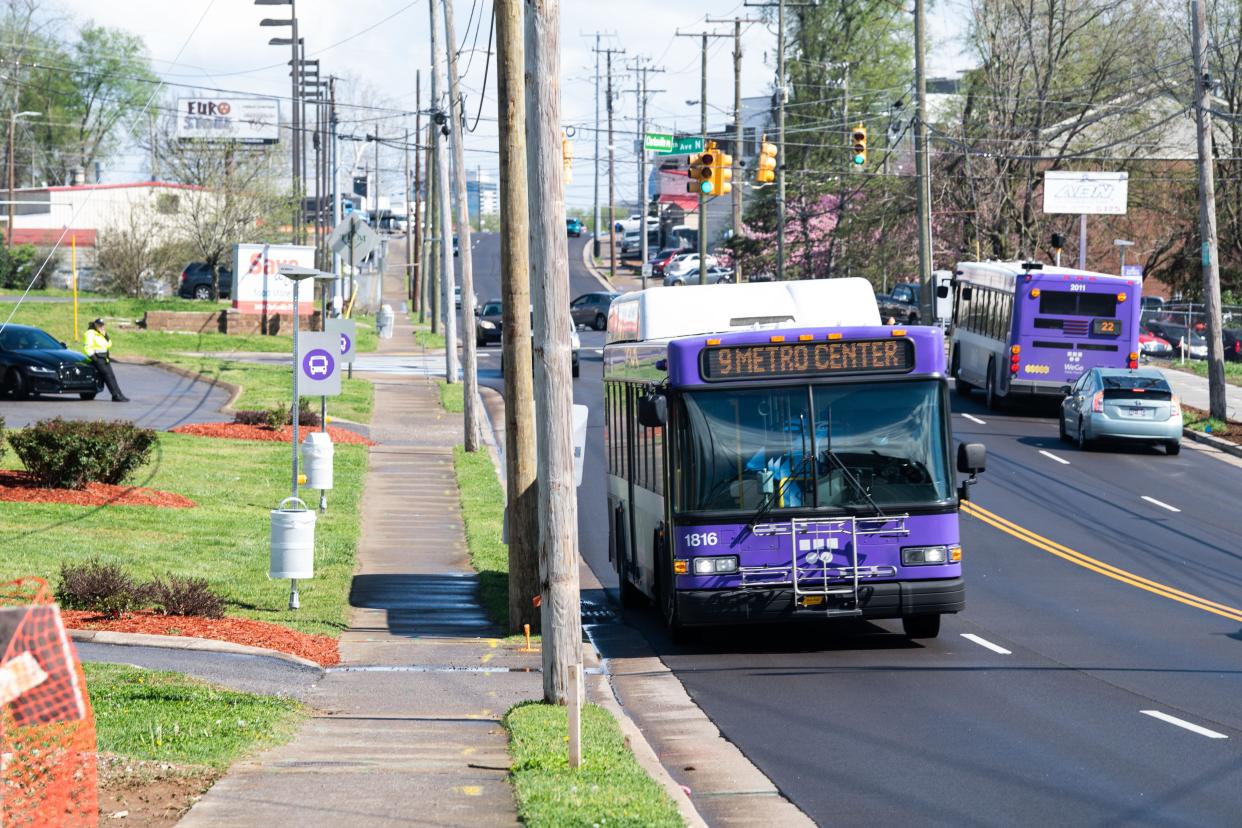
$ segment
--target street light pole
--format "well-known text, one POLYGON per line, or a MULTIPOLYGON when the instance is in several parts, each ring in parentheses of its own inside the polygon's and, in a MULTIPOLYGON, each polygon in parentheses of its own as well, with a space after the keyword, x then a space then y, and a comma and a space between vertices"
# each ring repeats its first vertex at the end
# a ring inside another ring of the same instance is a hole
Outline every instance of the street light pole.
POLYGON ((8 135, 8 197, 6 235, 6 244, 10 249, 13 245, 13 241, 15 214, 15 131, 17 119, 28 116, 34 117, 41 115, 41 112, 29 111, 22 112, 13 112, 10 117, 8 135))

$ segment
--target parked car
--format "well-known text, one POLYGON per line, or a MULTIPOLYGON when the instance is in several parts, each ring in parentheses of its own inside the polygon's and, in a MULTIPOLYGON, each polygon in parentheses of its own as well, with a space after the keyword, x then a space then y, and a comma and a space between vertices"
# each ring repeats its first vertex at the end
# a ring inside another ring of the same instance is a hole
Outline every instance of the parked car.
POLYGON ((190 262, 182 272, 179 283, 178 294, 181 298, 203 300, 226 299, 230 297, 233 274, 230 268, 220 266, 214 274, 211 268, 206 262, 190 262))
POLYGON ((93 400, 103 387, 103 383, 92 362, 83 354, 69 349, 66 343, 59 341, 41 329, 25 325, 7 324, 0 333, 0 398, 23 400, 35 395, 77 393, 83 400, 93 400))
POLYGON ((599 291, 584 294, 574 299, 570 304, 571 316, 575 325, 588 325, 598 331, 606 330, 607 324, 607 317, 609 308, 613 300, 621 294, 614 292, 599 291))
MULTIPOLYGON (((694 252, 680 254, 664 268, 664 276, 682 276, 691 269, 697 270, 699 266, 699 254, 694 252)), ((717 266, 719 263, 715 256, 707 255, 706 260, 707 267, 717 266)))
POLYGON ((876 299, 882 320, 894 319, 894 323, 912 325, 920 324, 919 292, 919 285, 908 283, 896 284, 889 295, 877 295, 876 299))
POLYGON ((1172 345, 1174 357, 1180 357, 1183 347, 1187 356, 1197 359, 1207 359, 1207 343, 1205 337, 1194 329, 1193 325, 1188 327, 1185 323, 1185 315, 1171 313, 1145 316, 1142 323, 1143 328, 1168 342, 1172 345))
POLYGON ((580 237, 584 231, 585 227, 583 222, 577 218, 566 218, 567 230, 567 235, 573 237, 580 237))
MULTIPOLYGON (((580 374, 580 357, 579 353, 581 346, 581 341, 575 325, 571 325, 571 373, 573 378, 578 378, 580 374)), ((504 376, 505 365, 504 354, 502 350, 500 362, 500 374, 504 376)))
MULTIPOLYGON (((688 284, 693 285, 700 283, 698 266, 677 275, 666 273, 663 282, 664 286, 683 286, 688 284)), ((732 283, 734 279, 734 270, 717 265, 708 268, 706 282, 708 284, 732 283)))
POLYGON ((489 300, 481 306, 476 305, 476 317, 475 328, 476 344, 481 347, 485 346, 491 343, 499 343, 502 338, 502 302, 498 300, 489 300))
POLYGON ((1141 353, 1148 356, 1166 357, 1171 357, 1174 352, 1173 346, 1166 340, 1148 331, 1145 331, 1139 334, 1139 344, 1141 353))
MULTIPOLYGON (((620 250, 622 255, 636 254, 640 252, 641 248, 641 232, 636 229, 626 231, 620 244, 620 250)), ((659 244, 659 231, 658 227, 649 228, 648 235, 648 243, 649 247, 656 246, 659 244)))
POLYGON ((685 251, 680 248, 664 248, 653 255, 651 260, 652 270, 652 275, 662 277, 667 266, 671 262, 685 251))
MULTIPOLYGON (((462 305, 462 290, 461 285, 455 285, 454 290, 455 308, 460 309, 462 305)), ((474 296, 474 305, 477 309, 479 305, 477 294, 477 292, 472 292, 474 296)))
POLYGON ((1097 368, 1085 372, 1073 386, 1065 386, 1059 422, 1060 438, 1067 442, 1073 439, 1081 450, 1100 439, 1123 439, 1162 444, 1169 455, 1177 455, 1180 451, 1183 423, 1179 401, 1161 372, 1157 368, 1146 367, 1137 369, 1097 368))
POLYGON ((1141 296, 1141 309, 1144 311, 1152 310, 1157 311, 1161 309, 1166 302, 1163 298, 1155 296, 1141 296))

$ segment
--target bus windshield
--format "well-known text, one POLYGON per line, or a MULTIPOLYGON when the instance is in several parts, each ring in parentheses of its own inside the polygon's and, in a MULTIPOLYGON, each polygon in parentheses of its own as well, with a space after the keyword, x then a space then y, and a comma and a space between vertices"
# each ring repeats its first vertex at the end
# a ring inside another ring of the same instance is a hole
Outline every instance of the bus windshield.
POLYGON ((858 383, 755 389, 686 392, 683 396, 684 416, 679 418, 678 510, 682 512, 771 509, 867 510, 947 501, 952 495, 940 384, 930 380, 898 383, 858 383))

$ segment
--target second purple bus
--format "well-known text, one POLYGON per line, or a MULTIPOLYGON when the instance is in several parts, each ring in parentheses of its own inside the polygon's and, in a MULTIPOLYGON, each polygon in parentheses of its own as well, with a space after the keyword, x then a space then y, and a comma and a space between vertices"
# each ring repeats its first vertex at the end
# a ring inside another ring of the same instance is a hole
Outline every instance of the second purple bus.
POLYGON ((1029 262, 959 262, 953 282, 953 312, 950 370, 959 392, 967 395, 976 388, 983 391, 990 409, 1005 398, 1039 396, 1060 397, 1064 386, 1073 384, 1085 372, 1095 367, 1134 368, 1138 366, 1141 300, 1139 284, 1131 278, 1029 262))

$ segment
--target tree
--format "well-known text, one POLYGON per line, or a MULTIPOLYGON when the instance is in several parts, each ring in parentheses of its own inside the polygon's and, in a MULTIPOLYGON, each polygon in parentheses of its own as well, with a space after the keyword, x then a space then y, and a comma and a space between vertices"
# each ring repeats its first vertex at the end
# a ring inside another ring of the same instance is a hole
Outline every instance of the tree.
POLYGON ((170 203, 166 197, 153 205, 133 206, 127 221, 117 222, 99 231, 96 244, 98 269, 102 272, 105 287, 111 292, 132 296, 142 296, 145 279, 153 277, 167 281, 184 263, 187 257, 187 244, 176 240, 171 234, 174 217, 161 212, 161 207, 167 208, 170 203))

